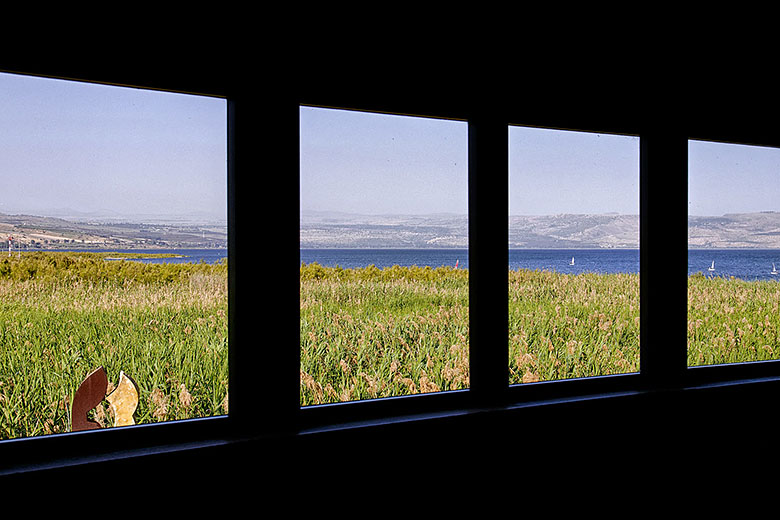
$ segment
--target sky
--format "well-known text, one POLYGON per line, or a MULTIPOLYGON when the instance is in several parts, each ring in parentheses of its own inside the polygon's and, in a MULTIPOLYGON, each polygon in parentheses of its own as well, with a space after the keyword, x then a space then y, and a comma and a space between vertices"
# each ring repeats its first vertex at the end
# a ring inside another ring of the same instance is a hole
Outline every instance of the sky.
MULTIPOLYGON (((301 107, 301 210, 341 211, 369 214, 394 214, 467 213, 467 163, 468 131, 466 122, 309 107, 301 107)), ((634 136, 509 126, 509 215, 539 215, 569 213, 613 213, 637 215, 639 211, 639 137, 634 136)), ((699 141, 689 141, 689 213, 693 215, 722 215, 728 213, 780 210, 780 149, 699 141)))
POLYGON ((466 122, 311 107, 300 107, 300 140, 301 210, 342 211, 365 214, 398 214, 467 213, 467 159, 467 127, 466 122))
MULTIPOLYGON (((309 107, 300 107, 301 143, 301 210, 336 211, 369 214, 426 214, 442 212, 467 214, 468 130, 466 122, 309 107)), ((510 194, 510 214, 607 213, 638 214, 639 194, 639 142, 637 137, 511 127, 509 132, 510 194)))
POLYGON ((227 194, 227 104, 223 99, 0 73, 0 213, 44 213, 48 210, 66 208, 82 212, 110 212, 125 215, 152 214, 171 216, 197 211, 226 218, 227 194))
POLYGON ((730 213, 736 213, 766 211, 780 211, 780 149, 775 148, 726 143, 699 141, 689 141, 688 161, 689 165, 689 215, 718 216, 730 213))
POLYGON ((639 138, 632 136, 511 126, 509 132, 509 197, 510 215, 538 215, 568 213, 615 213, 633 215, 639 215, 639 138))

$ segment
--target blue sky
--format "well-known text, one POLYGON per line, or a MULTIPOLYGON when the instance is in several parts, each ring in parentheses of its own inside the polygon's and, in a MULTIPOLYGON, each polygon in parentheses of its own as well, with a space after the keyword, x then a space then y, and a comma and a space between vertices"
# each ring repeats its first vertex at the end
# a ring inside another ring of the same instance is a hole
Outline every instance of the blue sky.
MULTIPOLYGON (((303 210, 322 210, 374 214, 421 214, 441 212, 467 214, 467 124, 463 122, 308 107, 301 107, 301 206, 303 210)), ((509 130, 509 163, 510 215, 534 215, 568 213, 606 213, 639 214, 639 137, 511 126, 509 130)), ((721 215, 726 213, 780 210, 780 150, 774 148, 696 141, 689 142, 689 213, 695 215, 721 215)))
MULTIPOLYGON (((368 113, 301 106, 301 210, 342 211, 371 214, 426 214, 440 212, 467 214, 468 131, 466 122, 368 113)), ((613 212, 638 214, 639 141, 636 137, 511 127, 509 135, 510 171, 510 214, 600 213, 613 212)))
POLYGON ((511 126, 509 131, 510 215, 535 215, 569 213, 614 213, 639 215, 639 139, 634 136, 603 134, 511 126))
POLYGON ((222 99, 0 73, 0 212, 43 212, 52 208, 68 208, 83 212, 109 211, 127 215, 148 213, 170 215, 201 211, 226 218, 227 168, 226 101, 222 99))
POLYGON ((780 150, 775 148, 703 141, 689 141, 689 215, 714 215, 718 216, 729 213, 768 211, 780 211, 780 150))
POLYGON ((467 148, 468 138, 466 122, 308 107, 300 107, 301 142, 301 210, 342 211, 367 214, 394 214, 467 213, 467 148))

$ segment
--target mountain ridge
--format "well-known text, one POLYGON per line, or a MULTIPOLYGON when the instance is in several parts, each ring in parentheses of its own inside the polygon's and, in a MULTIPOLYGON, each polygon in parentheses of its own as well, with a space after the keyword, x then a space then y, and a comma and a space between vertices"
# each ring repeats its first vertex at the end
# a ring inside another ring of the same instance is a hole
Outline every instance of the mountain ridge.
POLYGON ((227 246, 227 225, 218 223, 196 222, 187 223, 177 222, 78 221, 68 220, 60 217, 23 214, 12 214, 0 213, 0 236, 3 242, 10 239, 13 247, 59 249, 107 247, 128 248, 203 248, 216 247, 223 248, 227 246))
MULTIPOLYGON (((302 211, 300 215, 300 248, 468 248, 468 219, 466 215, 440 213, 425 215, 370 215, 341 212, 312 212, 302 211)), ((590 214, 584 213, 560 213, 549 215, 515 215, 508 217, 509 229, 508 244, 510 248, 564 249, 635 249, 639 247, 639 215, 611 213, 590 214)), ((765 211, 749 213, 731 213, 718 216, 689 216, 688 221, 688 246, 693 249, 737 248, 780 249, 780 212, 765 211)))

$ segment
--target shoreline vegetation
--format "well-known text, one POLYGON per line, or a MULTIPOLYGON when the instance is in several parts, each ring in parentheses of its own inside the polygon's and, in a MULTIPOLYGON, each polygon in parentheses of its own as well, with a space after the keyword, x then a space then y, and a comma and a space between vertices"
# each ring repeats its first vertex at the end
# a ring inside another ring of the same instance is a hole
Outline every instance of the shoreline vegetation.
MULTIPOLYGON (((74 393, 85 376, 99 366, 105 367, 109 381, 109 391, 117 384, 120 370, 130 375, 139 387, 139 403, 134 415, 137 424, 228 414, 227 263, 145 263, 133 261, 106 261, 104 253, 25 252, 0 259, 0 440, 71 431, 70 407, 74 393)), ((110 409, 105 401, 92 412, 91 418, 106 427, 113 425, 110 409)))
MULTIPOLYGON (((469 333, 468 270, 449 267, 376 267, 354 268, 324 267, 315 262, 300 265, 300 380, 301 406, 469 388, 469 333)), ((508 271, 509 337, 509 384, 515 384, 639 372, 640 362, 639 274, 558 273, 549 271, 520 269, 508 271)), ((746 281, 705 276, 699 273, 689 276, 688 365, 741 362, 770 359, 780 357, 780 283, 773 281, 746 281)))
POLYGON ((175 258, 185 258, 185 255, 170 253, 138 253, 110 252, 101 254, 105 260, 142 259, 152 259, 175 258))

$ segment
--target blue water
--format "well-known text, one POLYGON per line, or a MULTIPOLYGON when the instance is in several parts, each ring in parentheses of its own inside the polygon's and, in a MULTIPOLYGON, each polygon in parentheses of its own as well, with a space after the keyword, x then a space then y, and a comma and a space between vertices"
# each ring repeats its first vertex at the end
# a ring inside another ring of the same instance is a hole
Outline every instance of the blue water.
MULTIPOLYGON (((517 249, 509 251, 509 268, 553 271, 563 273, 581 273, 585 272, 608 273, 639 273, 639 251, 618 249, 561 250, 517 249)), ((400 249, 370 250, 350 249, 301 249, 300 254, 301 263, 317 262, 324 266, 350 268, 365 267, 371 264, 381 267, 396 265, 405 266, 455 266, 457 261, 460 268, 468 268, 468 249, 424 249, 414 250, 400 249)), ((732 277, 748 280, 780 280, 780 274, 771 275, 773 261, 780 272, 780 250, 731 250, 689 250, 688 255, 688 274, 700 272, 707 276, 732 277), (715 271, 707 270, 715 260, 715 271)))
POLYGON ((639 250, 603 249, 552 250, 524 249, 523 250, 509 250, 509 268, 515 270, 519 268, 577 274, 586 272, 605 273, 639 273, 639 250))
MULTIPOLYGON (((188 263, 186 262, 198 263, 202 261, 206 263, 215 263, 227 257, 227 249, 152 249, 148 250, 136 249, 75 249, 69 251, 76 252, 110 252, 133 253, 166 254, 173 254, 182 255, 182 258, 154 258, 132 259, 125 259, 147 263, 188 263)), ((51 251, 68 251, 63 249, 50 250, 51 251)))
POLYGON ((426 266, 437 267, 444 266, 455 267, 457 261, 458 268, 468 268, 468 249, 300 249, 300 261, 306 264, 315 262, 327 267, 357 268, 364 267, 372 264, 381 268, 396 265, 407 267, 412 266, 426 266))
POLYGON ((718 250, 688 250, 688 273, 691 274, 699 272, 707 276, 714 276, 728 278, 733 277, 745 280, 780 280, 780 274, 772 275, 773 261, 780 273, 780 250, 755 250, 722 249, 718 250), (708 271, 714 260, 715 266, 714 271, 708 271))
MULTIPOLYGON (((468 249, 300 249, 300 262, 309 263, 316 262, 326 267, 358 268, 373 264, 378 267, 388 267, 393 265, 408 266, 427 266, 434 267, 445 266, 454 267, 457 263, 459 268, 469 268, 468 249)), ((607 273, 621 272, 636 273, 639 269, 639 250, 509 250, 509 269, 524 268, 534 270, 545 270, 570 273, 592 272, 607 273), (575 260, 574 265, 569 265, 573 256, 575 260)))

